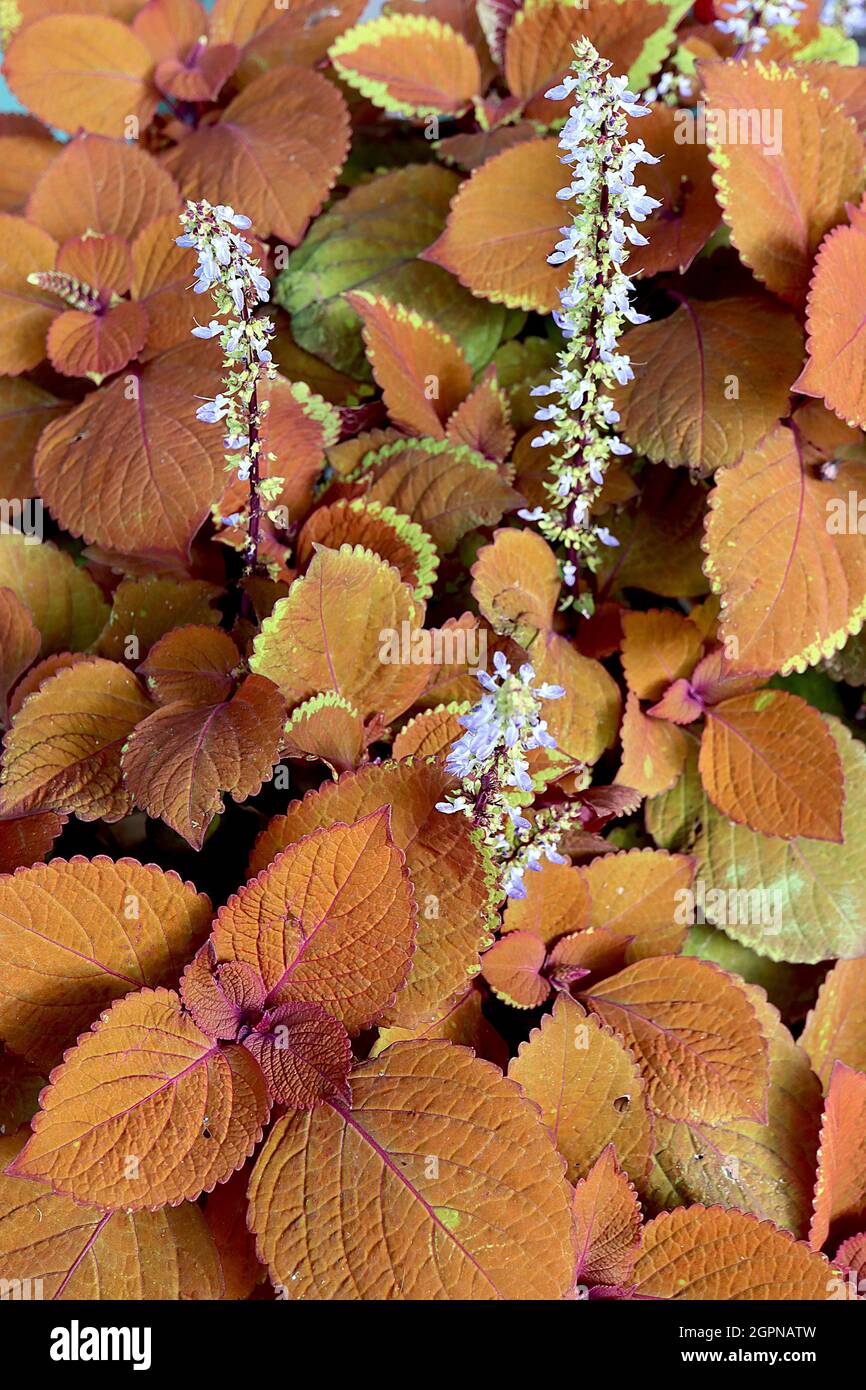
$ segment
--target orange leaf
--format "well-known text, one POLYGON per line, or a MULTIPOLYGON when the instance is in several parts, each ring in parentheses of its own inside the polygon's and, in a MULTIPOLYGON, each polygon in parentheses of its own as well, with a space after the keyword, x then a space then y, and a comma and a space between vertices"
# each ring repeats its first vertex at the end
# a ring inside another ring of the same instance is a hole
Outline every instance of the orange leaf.
POLYGON ((96 15, 54 15, 25 26, 14 38, 7 52, 5 70, 11 88, 24 106, 46 122, 70 133, 83 128, 107 136, 137 138, 139 129, 148 126, 160 99, 148 80, 154 65, 148 48, 127 26, 112 18, 96 15))
POLYGON ((278 1121, 258 1157, 250 1186, 250 1221, 271 1276, 288 1298, 379 1299, 559 1299, 573 1282, 574 1247, 568 1191, 561 1175, 561 1164, 533 1108, 493 1065, 476 1059, 470 1051, 447 1042, 397 1043, 352 1073, 353 1110, 330 1105, 278 1121))
POLYGON ((480 626, 478 618, 464 612, 460 617, 447 619, 439 629, 431 629, 433 642, 439 641, 442 649, 437 652, 434 646, 431 652, 432 659, 429 683, 416 702, 416 708, 426 710, 435 708, 445 701, 473 704, 477 702, 478 681, 475 672, 487 660, 487 631, 480 626))
POLYGON ((659 795, 672 787, 682 772, 688 751, 688 736, 677 726, 661 719, 648 717, 642 713, 637 696, 629 690, 620 733, 622 744, 622 761, 615 780, 619 784, 635 788, 643 796, 659 795))
POLYGON ((649 1102, 655 1111, 671 1119, 701 1118, 709 1121, 743 1117, 765 1122, 768 1072, 767 1043, 755 1011, 737 978, 700 959, 668 956, 641 960, 587 992, 587 1000, 606 1022, 619 1030, 638 1058, 647 1081, 649 1102))
POLYGON ((820 464, 831 458, 855 462, 864 460, 863 436, 861 431, 844 423, 819 399, 807 399, 796 403, 796 422, 804 441, 804 451, 813 463, 820 464))
POLYGON ((232 42, 242 49, 241 61, 235 80, 244 85, 265 69, 288 64, 295 67, 311 67, 324 58, 331 43, 344 29, 358 21, 363 7, 363 0, 338 0, 323 13, 319 0, 298 0, 288 9, 276 9, 272 0, 216 0, 210 16, 210 36, 212 42, 232 42))
POLYGON ((472 173, 455 196, 444 233, 421 257, 449 269, 472 293, 512 308, 533 309, 546 313, 559 306, 559 291, 567 281, 567 268, 550 266, 546 260, 560 236, 562 208, 555 195, 566 181, 556 139, 526 141, 498 154, 472 173))
POLYGON ((62 304, 48 291, 28 283, 27 276, 35 270, 52 270, 58 246, 44 230, 23 218, 0 213, 0 373, 16 375, 38 365, 44 359, 46 333, 62 304))
POLYGON ((841 1241, 861 1231, 866 1223, 866 1075, 838 1061, 833 1066, 823 1114, 814 1199, 814 1211, 808 1240, 813 1249, 819 1250, 829 1241, 834 1248, 841 1241))
POLYGON ((471 707, 468 702, 458 702, 450 705, 438 706, 423 712, 409 721, 394 738, 392 752, 395 758, 402 759, 416 755, 427 757, 444 755, 464 731, 458 717, 467 712, 471 707))
POLYGON ((118 371, 140 352, 146 340, 148 331, 148 316, 140 304, 124 301, 99 314, 70 309, 63 312, 52 323, 47 336, 47 353, 55 370, 66 376, 89 376, 103 377, 118 371))
POLYGON ((55 652, 81 649, 90 646, 98 635, 108 615, 108 608, 97 586, 86 570, 79 567, 68 552, 60 550, 52 543, 29 544, 24 537, 11 533, 0 535, 0 585, 12 591, 28 610, 41 637, 40 655, 45 656, 55 652))
POLYGON ((626 387, 615 392, 624 435, 637 451, 657 462, 686 466, 702 477, 721 465, 732 465, 788 410, 790 389, 803 360, 803 331, 790 311, 764 296, 753 295, 707 302, 681 300, 680 307, 668 319, 639 326, 627 335, 628 351, 635 362, 648 363, 626 387))
POLYGON ((701 778, 708 795, 724 816, 763 834, 790 839, 801 837, 842 842, 843 773, 841 760, 832 737, 817 709, 789 692, 764 690, 757 693, 737 696, 708 709, 699 762, 701 778))
POLYGON ((156 218, 140 231, 132 242, 130 250, 132 262, 131 295, 146 311, 148 323, 147 342, 143 356, 147 359, 187 341, 194 325, 195 304, 189 288, 193 279, 195 256, 191 249, 178 247, 175 240, 177 217, 173 211, 156 218))
POLYGON ((668 609, 623 613, 622 620, 624 638, 622 646, 622 664, 629 687, 641 699, 658 699, 668 684, 692 673, 704 643, 701 634, 691 619, 668 609))
POLYGON ((142 579, 129 578, 121 581, 114 593, 111 613, 98 642, 98 653, 113 660, 140 661, 165 634, 184 625, 214 625, 219 623, 220 615, 210 606, 221 592, 217 586, 202 580, 178 580, 170 577, 153 575, 142 579))
POLYGON ((399 513, 407 516, 428 533, 437 549, 444 554, 452 551, 463 536, 477 527, 495 525, 506 511, 512 511, 521 505, 521 498, 491 461, 465 447, 450 441, 425 440, 398 442, 381 447, 372 457, 373 482, 365 496, 369 500, 392 506, 399 513))
POLYGON ((489 943, 490 907, 486 857, 472 835, 468 820, 459 816, 443 816, 435 807, 454 783, 438 764, 417 761, 370 766, 310 793, 272 821, 255 845, 249 872, 256 873, 270 863, 281 850, 325 825, 360 819, 386 804, 391 806, 391 833, 398 848, 404 851, 419 910, 418 936, 409 979, 387 1021, 414 1027, 438 1017, 448 1000, 465 991, 467 979, 479 971, 479 951, 489 943))
POLYGON ((864 188, 863 146, 855 124, 818 85, 813 88, 795 67, 765 66, 758 60, 703 64, 701 68, 706 103, 710 156, 717 170, 715 181, 724 217, 741 258, 773 292, 800 307, 806 298, 812 259, 824 235, 843 218, 846 200, 858 199, 864 188), (750 118, 770 114, 774 126, 768 141, 762 122, 761 139, 731 142, 717 138, 716 121, 736 126, 745 111, 750 118))
POLYGON ((427 672, 423 666, 407 665, 388 656, 384 642, 390 632, 399 641, 403 623, 408 631, 421 628, 422 614, 408 586, 402 583, 395 569, 368 551, 344 545, 338 551, 320 550, 314 557, 304 578, 296 580, 288 596, 279 601, 255 641, 251 669, 275 682, 290 708, 316 693, 334 689, 366 718, 379 712, 387 722, 411 705, 426 683, 427 672), (346 613, 356 615, 357 622, 346 623, 346 613))
POLYGON ((81 653, 59 652, 36 662, 18 682, 9 700, 9 714, 11 718, 18 714, 26 699, 60 671, 90 659, 87 654, 81 653))
POLYGON ((213 938, 219 961, 239 960, 253 966, 266 984, 268 1007, 299 1000, 319 1003, 354 1035, 381 1016, 407 979, 416 929, 416 905, 403 854, 391 838, 389 809, 385 806, 350 825, 338 824, 315 831, 291 845, 233 897, 217 916, 213 938))
MULTIPOLYGON (((45 1084, 45 1079, 23 1059, 6 1050, 4 1046, 0 1044, 0 1135, 13 1136, 20 1127, 29 1125, 33 1115, 38 1108, 39 1095, 45 1084)), ((0 1139, 0 1144, 8 1144, 8 1140, 0 1139)), ((5 1163, 0 1157, 0 1163, 5 1168, 5 1163)), ((13 1156, 9 1150, 9 1160, 13 1156)))
POLYGON ((7 1173, 49 1182, 54 1192, 105 1207, 154 1209, 193 1198, 227 1178, 251 1154, 269 1114, 270 1104, 261 1070, 246 1048, 232 1044, 217 1045, 183 1013, 178 995, 166 989, 145 989, 116 1001, 66 1055, 41 1097, 42 1108, 34 1119, 32 1136, 7 1173))
POLYGON ((482 957, 482 971, 485 979, 499 998, 514 1007, 527 1009, 537 1007, 547 999, 551 991, 551 983, 542 973, 547 954, 544 944, 532 933, 514 930, 497 941, 482 957))
POLYGON ((438 438, 445 438, 444 424, 471 388, 471 371, 459 345, 433 323, 401 305, 363 291, 346 294, 347 301, 361 318, 369 362, 393 423, 410 433, 438 438))
POLYGON ((568 695, 548 706, 545 712, 549 730, 556 739, 558 749, 569 758, 592 764, 596 762, 615 739, 621 708, 619 687, 600 662, 583 656, 567 639, 551 632, 533 643, 531 658, 539 682, 563 685, 568 695))
POLYGON ((132 273, 130 251, 125 238, 98 233, 68 240, 60 247, 56 262, 56 270, 97 290, 120 295, 126 294, 130 288, 132 273))
POLYGON ((120 1301, 213 1300, 222 1298, 224 1285, 219 1253, 201 1212, 192 1202, 154 1212, 103 1211, 54 1194, 50 1187, 1 1174, 19 1148, 19 1139, 0 1139, 0 1258, 10 1284, 19 1281, 30 1297, 56 1300, 116 1300, 120 1301))
POLYGON ((496 531, 493 544, 482 548, 471 571, 473 577, 472 592, 482 614, 496 631, 511 636, 519 645, 527 647, 539 632, 547 633, 552 627, 561 585, 558 562, 550 546, 536 533, 527 528, 517 529, 512 528, 496 531))
POLYGON ((725 933, 772 960, 811 963, 838 957, 854 957, 866 953, 866 888, 859 851, 866 815, 866 751, 840 719, 826 719, 842 760, 846 789, 842 844, 824 841, 771 839, 726 819, 693 782, 679 798, 680 811, 673 810, 674 824, 681 815, 693 840, 699 875, 725 914, 725 933), (700 832, 695 839, 694 825, 700 824, 700 832))
POLYGON ((502 463, 510 454, 515 435, 510 423, 510 408, 505 391, 498 386, 495 373, 491 370, 460 406, 454 412, 448 422, 446 433, 449 440, 457 444, 464 444, 486 457, 502 463))
POLYGON ((215 704, 171 703, 139 722, 122 750, 123 777, 135 800, 152 817, 164 820, 196 849, 201 848, 211 820, 225 809, 222 794, 229 791, 237 803, 257 794, 278 760, 285 712, 283 699, 271 681, 255 675, 246 679, 232 696, 215 704))
POLYGON ((614 1145, 605 1148, 587 1176, 576 1185, 573 1204, 576 1223, 578 1252, 577 1283, 624 1285, 630 1282, 640 1245, 641 1225, 640 1207, 633 1186, 618 1166, 614 1145))
POLYGON ((38 183, 28 204, 28 217, 61 243, 89 232, 120 236, 130 243, 157 217, 180 210, 179 192, 172 179, 154 158, 134 142, 122 142, 91 135, 80 135, 65 146, 38 183))
POLYGON ((218 628, 190 625, 173 629, 157 641, 138 670, 145 678, 149 690, 157 705, 167 705, 178 700, 188 705, 212 705, 228 698, 235 684, 233 673, 240 663, 240 654, 231 637, 218 628))
POLYGON ((389 14, 359 25, 340 36, 329 50, 329 56, 339 75, 375 105, 406 115, 458 115, 464 112, 481 89, 481 74, 477 54, 466 39, 448 25, 425 15, 389 14))
POLYGON ((834 62, 815 62, 808 65, 803 71, 813 86, 826 87, 837 104, 854 120, 861 135, 866 133, 866 76, 861 66, 843 67, 834 62))
POLYGON ((19 870, 14 876, 0 878, 0 940, 4 965, 0 991, 0 1032, 11 1048, 47 1071, 101 1010, 132 989, 175 982, 188 957, 205 935, 211 914, 209 899, 173 873, 126 858, 114 862, 100 855, 91 862, 80 857, 19 870), (51 990, 45 987, 46 978, 54 981, 51 990))
POLYGON ((687 725, 693 723, 704 715, 704 704, 687 679, 678 679, 666 689, 661 699, 651 706, 647 712, 650 716, 668 721, 676 725, 687 725))
MULTIPOLYGON (((612 930, 594 928, 561 937, 550 953, 546 972, 557 987, 569 989, 579 980, 589 975, 604 976, 615 973, 626 964, 626 955, 631 939, 618 937, 612 930)), ((585 839, 598 845, 598 841, 593 835, 586 835, 585 839)))
POLYGON ((326 692, 302 703, 294 709, 284 730, 282 751, 285 757, 325 761, 334 774, 356 767, 362 760, 365 748, 365 727, 360 715, 349 702, 335 692, 326 692))
POLYGON ((10 720, 18 713, 27 698, 38 690, 49 679, 61 670, 91 659, 86 653, 59 652, 37 661, 16 684, 9 699, 8 707, 10 720))
MULTIPOLYGON (((274 381, 262 384, 260 399, 268 404, 262 436, 263 457, 259 477, 281 476, 284 480, 275 505, 287 509, 286 523, 306 515, 312 505, 314 484, 326 465, 325 449, 337 441, 340 427, 338 413, 320 397, 312 393, 304 382, 288 382, 278 376, 274 381)), ((228 481, 218 504, 218 510, 224 517, 248 505, 249 485, 238 480, 236 474, 228 481)))
POLYGON ((250 1165, 240 1168, 224 1183, 220 1184, 207 1196, 203 1214, 219 1252, 225 1283, 225 1298, 229 1300, 247 1299, 266 1278, 266 1272, 256 1256, 254 1238, 247 1228, 247 1193, 250 1177, 250 1165))
POLYGON ((589 883, 586 873, 571 865, 544 863, 540 871, 525 877, 526 898, 507 901, 504 916, 503 932, 531 933, 549 948, 562 935, 580 930, 588 925, 590 908, 589 883))
POLYGON ((0 874, 12 873, 17 867, 28 866, 47 859, 53 843, 67 822, 67 817, 51 812, 18 815, 0 816, 0 874))
POLYGON ((837 1060, 858 1071, 866 1072, 866 956, 855 959, 837 961, 824 980, 814 1007, 808 1016, 800 1040, 826 1090, 829 1084, 834 1064, 837 1060))
POLYGON ((866 1289, 866 1233, 860 1233, 850 1238, 841 1245, 836 1253, 834 1263, 853 1273, 856 1279, 856 1289, 860 1297, 866 1289))
POLYGON ((296 563, 299 569, 305 567, 319 544, 337 550, 344 544, 359 545, 373 552, 397 570, 403 582, 411 586, 420 601, 430 596, 439 561, 429 537, 414 523, 378 503, 358 498, 317 508, 306 521, 296 542, 296 563))
POLYGON ((55 518, 67 531, 106 548, 142 554, 161 550, 186 560, 192 539, 206 517, 225 467, 221 432, 195 419, 195 396, 215 394, 219 386, 217 358, 195 345, 169 351, 148 366, 130 369, 133 385, 123 376, 100 388, 70 413, 47 427, 40 440, 35 467, 40 489, 55 518))
POLYGON ((69 407, 69 403, 61 400, 24 377, 0 378, 0 488, 4 497, 32 498, 37 495, 32 468, 32 461, 41 431, 50 420, 65 412, 69 407))
POLYGON ((866 426, 866 371, 861 334, 866 304, 861 288, 863 277, 861 268, 866 260, 866 206, 866 202, 858 208, 849 208, 850 226, 837 226, 823 242, 817 256, 807 304, 808 362, 793 387, 799 392, 824 399, 828 407, 851 425, 866 426))
POLYGON ((147 46, 155 61, 184 56, 207 31, 208 18, 199 0, 149 0, 135 17, 131 26, 134 32, 147 46))
POLYGON ((835 481, 820 481, 808 466, 798 431, 780 425, 736 465, 718 475, 706 526, 707 573, 724 606, 721 621, 722 640, 736 639, 736 655, 730 666, 739 671, 801 671, 842 647, 849 634, 859 630, 866 607, 866 544, 860 534, 828 532, 828 519, 848 506, 848 493, 860 471, 855 466, 841 465, 835 481))
POLYGON ((705 144, 677 143, 680 118, 675 108, 659 103, 652 106, 650 114, 636 122, 635 136, 642 139, 647 149, 659 159, 659 164, 641 166, 641 180, 650 196, 659 200, 661 206, 649 213, 640 229, 650 244, 631 248, 628 265, 629 276, 644 276, 673 271, 685 272, 720 223, 720 211, 715 199, 711 166, 705 144))
POLYGON ((25 701, 6 736, 0 792, 0 813, 47 809, 75 813, 80 819, 117 821, 130 812, 133 800, 122 782, 120 760, 121 748, 136 724, 151 712, 152 706, 133 675, 123 666, 96 657, 61 670, 25 701))
MULTIPOLYGON (((544 93, 560 81, 571 65, 576 41, 585 35, 602 56, 612 60, 615 73, 626 73, 639 58, 648 40, 669 22, 671 10, 664 4, 648 3, 644 0, 596 0, 586 6, 540 0, 518 9, 507 31, 504 49, 504 71, 509 91, 526 103, 526 114, 530 119, 549 125, 567 115, 567 103, 545 99, 544 93)), ((657 54, 659 64, 665 55, 662 51, 657 54)))
POLYGON ((34 625, 29 611, 13 591, 7 588, 0 588, 0 720, 4 715, 9 692, 19 677, 31 664, 39 653, 40 643, 40 634, 34 625))
POLYGON ((215 123, 203 124, 165 156, 165 166, 176 177, 186 198, 207 198, 245 209, 259 237, 277 236, 294 246, 300 241, 311 218, 320 210, 345 160, 349 142, 349 119, 345 102, 335 86, 317 72, 293 69, 288 83, 282 70, 261 74, 236 96, 215 123))
POLYGON ((6 114, 0 125, 0 211, 12 213, 22 212, 35 183, 61 149, 48 130, 29 116, 6 114))
MULTIPOLYGON (((590 897, 586 926, 595 931, 603 931, 626 946, 626 963, 678 952, 686 936, 686 918, 679 908, 694 876, 694 862, 689 856, 657 850, 636 850, 600 856, 587 865, 576 870, 585 883, 590 897)), ((540 877, 552 866, 545 866, 540 877)))
POLYGON ((769 1041, 770 1078, 767 1123, 731 1119, 712 1124, 699 1120, 673 1122, 657 1117, 655 1127, 655 1160, 650 1180, 649 1199, 655 1210, 696 1202, 736 1207, 762 1219, 769 1219, 799 1237, 805 1235, 810 1216, 821 1111, 821 1088, 810 1070, 807 1058, 757 985, 745 985, 769 1041))
POLYGON ((522 121, 506 126, 499 126, 491 130, 479 131, 448 136, 436 143, 437 154, 448 164, 467 172, 472 172, 498 153, 524 141, 537 138, 537 131, 531 123, 522 121))
POLYGON ((618 1034, 589 1014, 568 995, 558 995, 552 1013, 543 1015, 540 1028, 533 1030, 510 1063, 508 1073, 541 1108, 542 1115, 568 1165, 568 1176, 571 1181, 587 1176, 598 1157, 609 1144, 613 1144, 620 1166, 640 1185, 648 1171, 652 1149, 652 1121, 645 1102, 644 1085, 635 1058, 618 1034))
POLYGON ((188 55, 186 59, 168 58, 158 64, 154 75, 156 84, 161 91, 182 101, 206 102, 215 100, 226 82, 236 69, 239 55, 235 46, 214 44, 195 49, 195 56, 188 55))
POLYGON ((741 1212, 694 1206, 658 1216, 645 1227, 635 1273, 638 1296, 680 1300, 760 1301, 764 1300, 821 1301, 831 1298, 835 1272, 826 1260, 772 1224, 741 1212))

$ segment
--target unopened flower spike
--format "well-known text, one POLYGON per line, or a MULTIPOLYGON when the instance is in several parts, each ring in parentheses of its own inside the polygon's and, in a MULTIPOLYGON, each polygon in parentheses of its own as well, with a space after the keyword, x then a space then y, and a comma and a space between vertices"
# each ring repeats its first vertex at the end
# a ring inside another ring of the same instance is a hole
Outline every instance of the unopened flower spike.
POLYGON ((562 239, 548 259, 551 264, 573 266, 569 281, 561 295, 561 310, 553 316, 565 339, 551 383, 534 388, 533 395, 548 398, 535 414, 545 427, 533 443, 552 448, 554 461, 545 483, 548 505, 519 513, 537 526, 551 544, 566 548, 561 573, 566 586, 573 586, 580 563, 593 570, 598 564, 598 546, 618 544, 609 531, 593 527, 591 511, 602 489, 609 459, 632 452, 613 430, 619 419, 610 391, 633 378, 629 357, 617 346, 626 323, 639 324, 648 320, 632 306, 632 283, 623 268, 629 256, 629 245, 646 245, 646 239, 636 228, 659 204, 634 177, 638 164, 659 162, 639 141, 628 140, 628 118, 644 116, 649 111, 627 87, 626 79, 610 76, 610 65, 585 38, 575 44, 572 71, 546 95, 553 100, 571 99, 572 105, 559 139, 562 163, 570 167, 571 182, 557 194, 563 203, 576 202, 571 224, 562 229, 562 239))
POLYGON ((270 282, 252 256, 252 247, 243 234, 251 225, 250 219, 226 205, 214 205, 189 201, 179 219, 185 231, 176 239, 178 245, 195 249, 198 260, 194 292, 211 295, 218 316, 192 329, 193 336, 203 339, 219 338, 224 362, 223 390, 198 408, 197 419, 222 426, 228 468, 236 471, 239 479, 250 484, 248 533, 243 567, 248 574, 256 571, 262 504, 259 475, 260 433, 266 406, 257 399, 260 378, 274 379, 275 370, 268 344, 275 331, 271 319, 257 315, 259 305, 270 300, 270 282))
POLYGON ((714 21, 718 30, 734 37, 743 52, 756 53, 765 47, 769 38, 768 30, 779 26, 794 27, 798 24, 799 12, 807 8, 804 0, 727 0, 720 6, 728 17, 714 21))
POLYGON ((461 787, 436 807, 445 814, 463 813, 478 827, 495 860, 510 861, 501 886, 510 897, 525 897, 522 879, 525 868, 539 868, 542 853, 557 862, 555 845, 533 849, 529 843, 533 827, 522 811, 533 800, 533 787, 526 754, 536 748, 556 748, 556 742, 542 717, 542 702, 562 698, 566 692, 562 687, 546 683, 535 686, 535 670, 526 662, 514 674, 503 653, 494 654, 494 673, 479 672, 477 677, 484 692, 479 702, 458 720, 466 731, 452 746, 446 761, 446 770, 461 779, 461 787), (522 860, 515 857, 524 845, 526 851, 522 860))

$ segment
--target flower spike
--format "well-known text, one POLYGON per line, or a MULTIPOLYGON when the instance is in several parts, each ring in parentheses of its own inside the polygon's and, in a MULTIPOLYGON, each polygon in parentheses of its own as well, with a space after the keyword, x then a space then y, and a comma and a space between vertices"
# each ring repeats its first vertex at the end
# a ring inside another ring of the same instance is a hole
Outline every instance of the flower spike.
MULTIPOLYGON (((567 692, 560 686, 544 683, 534 688, 535 670, 526 662, 514 674, 502 651, 494 655, 494 675, 479 671, 477 678, 484 692, 479 703, 459 719, 466 731, 452 746, 446 761, 446 770, 461 778, 461 787, 436 807, 445 814, 463 813, 474 821, 495 859, 509 866, 503 871, 502 886, 509 897, 525 897, 522 881, 525 868, 540 868, 541 851, 528 843, 533 827, 522 811, 533 799, 533 786, 525 754, 536 748, 556 748, 556 743, 541 715, 541 702, 562 698, 567 692)), ((546 853, 548 858, 555 858, 555 844, 546 853)))
POLYGON ((218 317, 192 329, 193 336, 201 339, 220 338, 225 368, 222 391, 199 407, 196 413, 201 422, 223 425, 228 469, 236 469, 239 480, 250 482, 248 534, 244 560, 245 573, 252 574, 258 569, 258 539, 262 505, 259 475, 261 425, 267 405, 258 401, 258 385, 261 378, 273 379, 275 372, 268 344, 275 331, 271 319, 257 315, 259 305, 270 300, 270 285, 260 266, 252 258, 252 247, 242 234, 252 225, 249 218, 226 205, 213 205, 189 200, 179 219, 185 231, 175 239, 179 246, 194 248, 198 261, 194 291, 198 294, 211 293, 218 317))
POLYGON ((780 26, 794 27, 798 24, 799 12, 807 8, 803 0, 728 0, 720 6, 729 18, 716 20, 716 28, 722 32, 733 36, 740 45, 742 51, 756 53, 765 47, 769 39, 768 30, 780 26))
POLYGON ((610 392, 616 383, 625 384, 633 377, 629 356, 619 350, 618 341, 626 323, 641 324, 647 319, 632 307, 632 285, 623 268, 631 245, 647 244, 637 227, 659 205, 634 178, 638 164, 659 162, 640 142, 628 140, 628 118, 646 115, 649 111, 627 87, 626 79, 610 76, 609 64, 585 37, 575 44, 572 71, 545 95, 573 102, 559 141, 562 162, 570 167, 571 180, 557 195, 565 203, 577 201, 573 219, 548 260, 553 265, 572 264, 571 280, 561 294, 561 310, 553 315, 566 340, 552 382, 535 388, 533 394, 548 399, 535 413, 545 427, 533 443, 553 446, 555 457, 546 486, 548 507, 521 512, 553 545, 564 546, 567 553, 561 567, 565 585, 573 585, 581 562, 591 569, 598 565, 598 545, 618 544, 606 529, 594 529, 590 512, 602 489, 609 457, 632 452, 611 428, 619 422, 610 392))

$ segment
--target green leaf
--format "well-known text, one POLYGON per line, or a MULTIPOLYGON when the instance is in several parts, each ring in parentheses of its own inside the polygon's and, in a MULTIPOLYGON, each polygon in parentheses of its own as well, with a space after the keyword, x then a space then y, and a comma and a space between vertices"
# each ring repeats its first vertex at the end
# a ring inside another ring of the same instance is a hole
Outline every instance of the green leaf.
MULTIPOLYGON (((830 26, 820 25, 818 35, 795 53, 795 61, 800 62, 832 62, 842 66, 856 66, 859 61, 858 46, 856 40, 845 35, 838 29, 830 26)), ((792 43, 796 45, 797 31, 793 30, 791 34, 792 43)))
POLYGON ((650 80, 660 69, 674 43, 675 34, 678 23, 691 7, 692 0, 662 0, 670 13, 667 21, 647 39, 638 58, 631 66, 627 74, 629 89, 640 92, 649 84, 650 80))
POLYGON ((407 305, 458 341, 474 372, 486 365, 501 342, 519 331, 526 317, 474 297, 444 268, 418 260, 418 255, 435 241, 443 229, 459 180, 455 172, 433 165, 414 165, 386 173, 356 188, 317 221, 278 279, 274 297, 291 315, 294 341, 336 369, 365 380, 372 377, 363 346, 360 318, 344 299, 344 293, 359 288, 407 305))
POLYGON ((535 386, 548 383, 556 366, 558 345, 549 338, 530 337, 520 342, 508 341, 497 350, 494 359, 499 385, 506 393, 510 408, 512 424, 520 431, 532 428, 535 423, 535 413, 539 402, 529 394, 535 386))
POLYGON ((645 821, 647 829, 658 847, 674 852, 684 851, 691 845, 706 802, 698 770, 699 741, 692 740, 683 772, 671 789, 647 800, 645 804, 645 821))
POLYGON ((863 855, 866 842, 866 750, 838 720, 826 719, 842 758, 846 792, 842 844, 797 838, 789 841, 768 837, 729 821, 705 799, 702 811, 703 827, 693 847, 698 861, 697 879, 704 878, 707 895, 711 889, 768 894, 773 913, 736 912, 737 920, 723 923, 728 935, 775 961, 813 963, 835 957, 848 958, 866 953, 866 875, 863 855), (774 919, 766 923, 738 919, 764 915, 774 919))

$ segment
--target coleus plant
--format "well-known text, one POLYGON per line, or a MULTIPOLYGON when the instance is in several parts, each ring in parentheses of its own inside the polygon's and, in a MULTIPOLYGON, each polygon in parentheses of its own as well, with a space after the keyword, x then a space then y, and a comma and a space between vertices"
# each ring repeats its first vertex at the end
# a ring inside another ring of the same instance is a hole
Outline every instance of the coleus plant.
POLYGON ((866 877, 863 873, 864 529, 864 86, 847 6, 555 0, 395 0, 362 25, 360 3, 163 0, 20 0, 2 10, 6 79, 28 114, 0 117, 0 715, 5 726, 0 797, 0 1276, 54 1298, 848 1299, 866 1292, 866 877))

